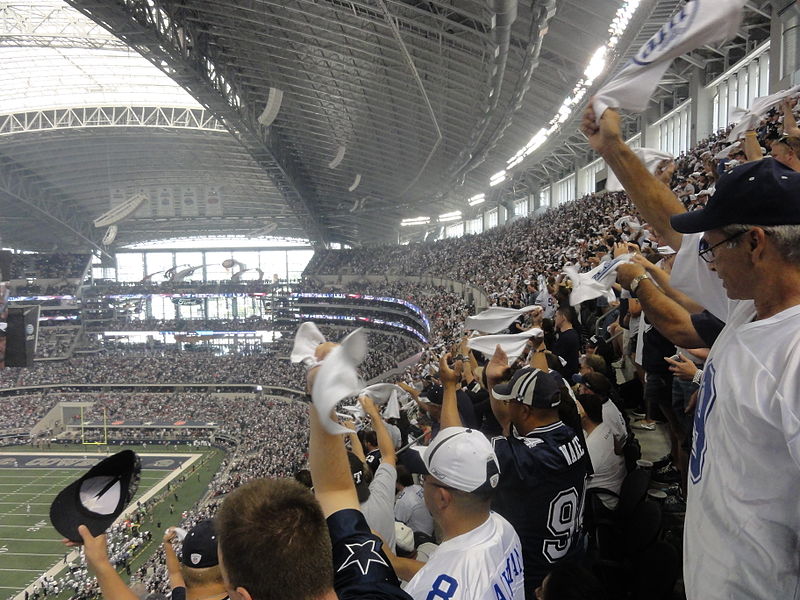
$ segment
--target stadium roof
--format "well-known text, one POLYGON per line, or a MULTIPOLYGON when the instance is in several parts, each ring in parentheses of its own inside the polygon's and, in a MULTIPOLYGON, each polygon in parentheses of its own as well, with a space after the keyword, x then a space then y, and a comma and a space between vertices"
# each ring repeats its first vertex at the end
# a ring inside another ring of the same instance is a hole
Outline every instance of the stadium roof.
MULTIPOLYGON (((149 200, 121 224, 113 246, 147 240, 206 234, 247 234, 272 230, 271 235, 352 244, 397 239, 400 219, 466 209, 468 198, 489 190, 489 181, 537 131, 548 126, 581 81, 599 48, 609 43, 609 28, 625 1, 541 0, 347 0, 217 0, 13 0, 0 5, 0 227, 4 245, 42 249, 99 246, 104 232, 91 222, 141 189, 149 200)), ((522 185, 533 186, 552 172, 538 166, 559 159, 550 169, 566 168, 570 162, 561 152, 586 152, 572 136, 576 123, 568 118, 550 141, 516 170, 512 184, 495 187, 495 198, 522 185)), ((640 0, 626 32, 609 53, 605 76, 677 9, 679 0, 640 0)), ((752 0, 740 43, 745 46, 768 25, 767 2, 752 0)), ((712 48, 693 59, 703 64, 728 50, 712 48)))

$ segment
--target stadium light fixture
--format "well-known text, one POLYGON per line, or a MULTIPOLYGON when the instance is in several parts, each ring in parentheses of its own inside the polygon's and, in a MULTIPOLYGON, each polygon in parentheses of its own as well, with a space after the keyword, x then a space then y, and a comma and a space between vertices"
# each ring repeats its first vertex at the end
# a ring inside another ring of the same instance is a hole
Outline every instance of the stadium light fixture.
POLYGON ((430 223, 430 217, 420 217, 404 219, 401 222, 401 226, 408 226, 425 225, 430 223))
POLYGON ((441 223, 455 221, 461 219, 462 215, 461 211, 454 211, 439 215, 438 221, 441 223))
POLYGON ((506 177, 506 169, 501 171, 491 176, 489 184, 491 188, 505 181, 506 177))
MULTIPOLYGON (((568 120, 595 80, 604 72, 608 65, 608 58, 612 50, 616 47, 627 28, 641 0, 627 0, 618 10, 608 29, 609 39, 594 52, 581 78, 546 127, 537 132, 528 143, 507 160, 506 170, 512 169, 520 164, 529 155, 544 144, 551 135, 556 131, 568 120)), ((496 185, 506 179, 495 180, 493 175, 490 186, 496 185)))

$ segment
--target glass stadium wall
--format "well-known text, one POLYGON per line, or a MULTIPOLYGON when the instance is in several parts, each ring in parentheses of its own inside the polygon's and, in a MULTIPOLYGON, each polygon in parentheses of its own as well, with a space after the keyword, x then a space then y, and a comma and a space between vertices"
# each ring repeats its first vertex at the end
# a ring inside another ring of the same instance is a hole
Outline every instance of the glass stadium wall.
MULTIPOLYGON (((313 249, 284 249, 276 247, 268 249, 255 249, 183 250, 161 250, 121 251, 116 254, 116 269, 102 266, 98 258, 93 266, 93 278, 98 279, 114 280, 120 282, 141 282, 149 275, 157 275, 175 267, 184 267, 201 266, 185 281, 222 281, 231 279, 232 274, 240 268, 228 269, 221 264, 225 261, 231 259, 245 265, 255 279, 257 275, 256 269, 260 269, 266 281, 271 281, 276 274, 279 280, 297 281, 314 253, 313 249)), ((162 281, 156 277, 152 281, 162 281)))

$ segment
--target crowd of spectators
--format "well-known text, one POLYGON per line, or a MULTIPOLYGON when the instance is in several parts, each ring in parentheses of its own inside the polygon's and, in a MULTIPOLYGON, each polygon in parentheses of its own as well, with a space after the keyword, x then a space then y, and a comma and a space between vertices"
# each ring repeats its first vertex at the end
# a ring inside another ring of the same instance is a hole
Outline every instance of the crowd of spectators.
POLYGON ((30 253, 28 254, 14 254, 11 263, 11 279, 77 279, 82 277, 92 256, 88 254, 44 253, 30 253))
MULTIPOLYGON (((460 514, 490 514, 479 488, 498 486, 497 513, 512 523, 507 548, 523 548, 528 598, 549 572, 581 573, 585 581, 593 577, 562 559, 586 553, 588 563, 595 559, 610 598, 612 582, 627 594, 634 576, 640 556, 629 556, 614 577, 603 570, 603 539, 591 537, 597 521, 586 519, 590 542, 581 537, 582 483, 570 487, 577 500, 559 515, 568 527, 552 546, 531 530, 553 528, 552 504, 565 498, 564 489, 544 503, 546 470, 569 472, 570 482, 608 475, 611 495, 620 494, 623 480, 634 473, 636 443, 633 429, 653 430, 657 409, 671 410, 672 395, 666 403, 648 396, 651 382, 669 378, 654 394, 672 393, 679 379, 691 382, 696 393, 700 379, 684 371, 685 358, 663 359, 677 350, 674 342, 656 340, 636 298, 622 293, 603 305, 594 299, 570 308, 571 281, 562 274, 565 265, 583 273, 622 253, 638 252, 634 262, 667 290, 673 252, 666 250, 663 236, 648 226, 624 193, 597 193, 475 236, 407 246, 317 252, 306 273, 309 289, 331 292, 332 287, 310 284, 314 276, 345 273, 403 275, 435 274, 484 288, 497 306, 516 308, 539 302, 542 307, 517 321, 517 331, 532 326, 544 330, 519 359, 508 361, 502 350, 492 355, 469 351, 464 322, 471 311, 460 296, 444 289, 404 283, 348 284, 345 289, 404 298, 422 307, 434 331, 431 344, 402 378, 420 413, 412 425, 443 447, 449 437, 436 432, 466 425, 459 433, 496 435, 493 451, 482 437, 463 451, 481 450, 489 460, 472 488, 456 473, 431 470, 423 480, 403 478, 402 488, 424 487, 424 503, 437 525, 451 528, 460 514), (642 419, 629 425, 625 409, 636 408, 644 401, 642 419), (543 551, 549 562, 540 573, 541 564, 529 559, 533 547, 543 551), (459 510, 457 493, 477 494, 459 510), (437 360, 445 350, 460 355, 459 361, 437 360), (627 395, 622 388, 638 381, 640 392, 627 395), (547 468, 537 462, 548 447, 547 468), (489 462, 500 464, 494 480, 489 462), (555 371, 554 376, 538 374, 536 369, 555 371), (657 359, 648 364, 647 347, 657 359)), ((234 495, 254 479, 288 477, 316 458, 309 455, 307 407, 256 397, 192 393, 175 395, 106 393, 96 396, 92 414, 104 408, 116 418, 181 418, 186 410, 220 422, 227 433, 239 439, 237 448, 210 485, 212 497, 234 495)), ((222 356, 168 353, 160 356, 109 353, 10 375, 24 383, 185 381, 195 383, 261 383, 298 388, 304 386, 306 371, 270 356, 222 356)), ((658 176, 690 212, 702 208, 722 173, 744 159, 740 147, 717 159, 725 144, 723 131, 661 167, 658 176)), ((646 515, 677 514, 679 532, 687 485, 686 456, 692 434, 665 412, 672 452, 645 465, 648 482, 660 484, 646 515)), ((383 418, 365 401, 362 405, 369 418, 360 440, 349 439, 351 452, 365 455, 334 487, 338 493, 360 485, 365 472, 399 480, 394 443, 383 418)), ((433 587, 422 591, 417 576, 427 568, 413 558, 426 542, 449 543, 427 530, 397 557, 388 536, 378 562, 387 567, 384 556, 417 597, 443 597, 442 581, 454 592, 453 580, 434 579, 433 587)), ((318 456, 314 484, 328 518, 337 516, 325 495, 336 472, 319 471, 320 464, 338 466, 333 459, 318 456)), ((159 554, 138 574, 151 590, 167 591, 159 554)), ((383 350, 368 357, 369 369, 382 372, 398 357, 390 351, 395 340, 382 340, 383 350)), ((340 451, 343 444, 312 423, 311 448, 340 451)), ((220 504, 216 500, 187 512, 186 523, 214 514, 220 504)), ((668 597, 677 575, 657 578, 669 588, 655 590, 653 597, 668 597)), ((650 567, 662 574, 678 551, 660 548, 669 559, 650 567)), ((770 145, 772 115, 761 128, 761 144, 770 145)), ((697 372, 707 354, 693 349, 691 372, 697 372)), ((23 401, 17 419, 31 421, 31 406, 23 401)), ((606 517, 614 516, 617 504, 602 498, 606 517)), ((371 528, 378 529, 365 509, 367 499, 357 498, 371 528)), ((620 275, 621 288, 635 293, 637 287, 620 275)), ((691 412, 691 402, 682 396, 676 409, 691 412)), ((327 339, 339 339, 341 330, 325 329, 327 339)), ((652 541, 641 548, 643 556, 661 542, 652 541)))

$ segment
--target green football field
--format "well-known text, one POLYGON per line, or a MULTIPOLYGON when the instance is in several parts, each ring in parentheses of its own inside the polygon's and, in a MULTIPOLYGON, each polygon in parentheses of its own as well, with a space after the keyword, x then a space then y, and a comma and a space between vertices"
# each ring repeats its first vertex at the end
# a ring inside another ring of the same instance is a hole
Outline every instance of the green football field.
MULTIPOLYGON (((60 490, 89 470, 86 462, 99 460, 98 455, 86 454, 86 460, 76 454, 44 451, 40 453, 0 452, 0 598, 13 598, 51 568, 64 565, 64 558, 70 550, 61 543, 62 536, 55 531, 49 521, 49 506, 60 490)), ((144 496, 148 497, 164 486, 182 464, 190 464, 198 455, 179 455, 166 452, 155 455, 141 455, 143 462, 140 484, 133 503, 144 496)))

